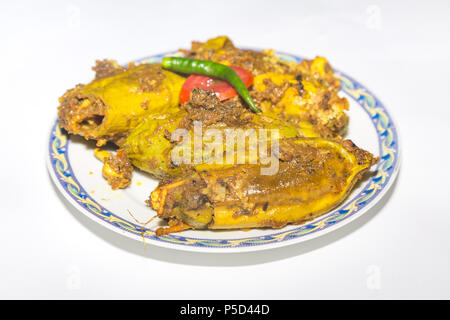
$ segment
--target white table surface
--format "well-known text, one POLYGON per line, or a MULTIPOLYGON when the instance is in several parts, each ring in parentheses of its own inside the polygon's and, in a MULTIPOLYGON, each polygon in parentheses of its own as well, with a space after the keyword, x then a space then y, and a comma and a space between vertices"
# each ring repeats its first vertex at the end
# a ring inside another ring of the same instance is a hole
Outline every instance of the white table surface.
POLYGON ((17 1, 0 3, 0 19, 1 165, 0 298, 220 298, 224 299, 307 298, 450 298, 450 205, 449 134, 450 104, 447 96, 450 89, 450 1, 360 1, 240 1, 74 1, 17 1), (339 230, 309 242, 274 250, 241 254, 206 254, 182 252, 153 247, 144 250, 142 244, 105 229, 75 211, 57 192, 48 175, 44 160, 49 128, 56 114, 57 98, 75 84, 88 81, 94 76, 90 68, 97 58, 113 58, 121 62, 180 47, 188 47, 191 39, 203 40, 219 34, 227 34, 240 46, 268 47, 309 57, 320 54, 328 58, 334 66, 359 80, 382 100, 396 121, 400 131, 402 163, 398 180, 384 200, 366 215, 339 230))

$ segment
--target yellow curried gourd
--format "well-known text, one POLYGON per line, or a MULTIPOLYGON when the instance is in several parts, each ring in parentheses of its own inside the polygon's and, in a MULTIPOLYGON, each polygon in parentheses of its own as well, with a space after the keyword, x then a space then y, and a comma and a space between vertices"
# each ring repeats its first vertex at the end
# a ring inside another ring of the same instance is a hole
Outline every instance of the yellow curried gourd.
MULTIPOLYGON (((121 146, 134 166, 156 177, 181 174, 183 165, 174 165, 171 158, 172 152, 183 156, 183 145, 178 142, 171 142, 170 139, 172 134, 179 126, 182 119, 186 116, 186 112, 180 110, 176 112, 160 114, 148 117, 130 133, 121 146)), ((294 126, 280 120, 258 114, 253 114, 251 122, 242 127, 234 128, 219 123, 202 128, 202 149, 194 149, 193 129, 188 130, 192 140, 183 143, 188 143, 191 155, 191 164, 198 170, 210 170, 230 167, 234 164, 227 164, 227 154, 231 148, 235 149, 235 145, 226 145, 226 129, 238 129, 245 133, 248 130, 255 129, 258 143, 262 138, 258 133, 258 129, 276 130, 278 138, 306 137, 318 137, 319 133, 310 123, 304 122, 294 126), (205 135, 208 129, 215 129, 223 138, 223 157, 218 161, 218 157, 207 156, 205 151, 212 139, 205 135), (202 162, 196 164, 194 160, 196 153, 202 150, 202 162)), ((245 143, 247 163, 257 163, 258 159, 251 156, 258 156, 257 152, 250 152, 248 136, 245 143)), ((270 131, 268 131, 268 143, 270 146, 270 131)))
POLYGON ((126 136, 130 130, 134 129, 145 117, 164 112, 170 112, 178 110, 179 94, 185 79, 177 74, 161 69, 160 64, 142 64, 115 75, 95 80, 86 85, 79 85, 75 88, 66 92, 64 96, 60 98, 60 106, 58 110, 59 119, 62 127, 70 133, 81 135, 88 139, 103 140, 111 140, 116 143, 120 143, 120 139, 126 136))
POLYGON ((308 74, 298 81, 293 74, 283 74, 271 72, 259 75, 254 78, 254 89, 258 92, 264 92, 266 89, 265 81, 270 81, 275 85, 280 87, 288 84, 280 100, 276 103, 269 101, 261 101, 261 107, 264 114, 277 115, 281 118, 293 123, 308 120, 328 130, 333 135, 337 135, 341 134, 345 131, 348 121, 348 117, 345 112, 348 108, 348 101, 344 98, 339 97, 334 82, 333 86, 321 78, 326 79, 331 83, 333 80, 330 75, 325 72, 325 68, 328 64, 324 58, 318 57, 309 61, 309 64, 304 63, 297 66, 297 69, 302 70, 304 69, 303 65, 309 65, 308 74), (301 88, 301 92, 293 86, 297 83, 301 88))
POLYGON ((295 155, 292 159, 280 160, 280 170, 274 175, 259 175, 259 166, 243 165, 221 170, 203 171, 170 181, 165 181, 151 194, 150 203, 161 218, 180 220, 192 228, 203 229, 241 229, 267 227, 278 228, 290 224, 302 223, 318 216, 338 205, 362 176, 377 161, 370 153, 358 148, 350 141, 333 141, 320 138, 299 138, 285 140, 289 148, 286 154, 295 155), (198 199, 196 202, 191 202, 189 198, 198 199), (198 207, 193 208, 193 203, 198 207))

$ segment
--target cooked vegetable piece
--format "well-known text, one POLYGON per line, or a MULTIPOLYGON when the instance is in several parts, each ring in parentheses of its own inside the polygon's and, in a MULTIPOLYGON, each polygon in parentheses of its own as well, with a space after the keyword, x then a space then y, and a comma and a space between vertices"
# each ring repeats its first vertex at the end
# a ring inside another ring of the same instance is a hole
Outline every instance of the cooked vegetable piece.
POLYGON ((256 113, 261 112, 254 103, 249 93, 245 84, 233 69, 227 66, 222 64, 204 60, 193 59, 177 57, 165 57, 162 61, 163 68, 173 71, 188 74, 197 74, 211 77, 227 81, 232 86, 251 109, 256 113))
POLYGON ((146 117, 153 114, 178 110, 179 93, 185 78, 166 70, 162 69, 160 64, 144 64, 136 66, 130 65, 128 69, 113 67, 109 70, 104 66, 98 66, 100 74, 95 80, 86 85, 79 85, 65 93, 60 99, 60 105, 58 109, 58 115, 61 127, 73 134, 77 134, 89 139, 99 140, 99 146, 109 141, 120 144, 127 135, 133 129, 146 117))
POLYGON ((184 177, 169 178, 160 182, 148 201, 161 218, 180 221, 196 229, 212 229, 255 228, 266 227, 279 228, 289 224, 298 224, 312 219, 338 205, 347 195, 355 184, 371 166, 378 161, 372 154, 356 147, 350 140, 342 141, 335 141, 318 138, 294 138, 280 141, 280 158, 279 171, 273 175, 260 175, 260 165, 242 165, 220 170, 197 171, 184 177))
MULTIPOLYGON (((194 138, 193 129, 194 121, 202 121, 202 133, 209 129, 214 129, 221 133, 224 138, 227 129, 239 129, 243 131, 249 129, 276 129, 280 138, 291 137, 318 137, 319 134, 312 125, 306 122, 295 126, 274 118, 248 111, 239 100, 234 101, 220 102, 216 95, 211 92, 195 89, 192 94, 190 102, 181 106, 182 110, 174 113, 166 113, 148 117, 132 131, 121 146, 133 164, 140 169, 158 178, 168 175, 178 175, 190 166, 173 164, 171 157, 172 152, 178 153, 182 146, 179 142, 171 140, 172 134, 176 129, 188 129, 190 137, 194 138)), ((204 151, 207 147, 208 136, 202 136, 202 163, 194 165, 195 152, 192 139, 190 143, 192 165, 200 170, 207 169, 229 167, 224 160, 223 164, 213 163, 212 159, 206 156, 204 151)), ((225 145, 223 149, 223 159, 234 149, 235 145, 225 145)), ((250 159, 248 142, 245 142, 246 154, 250 159)), ((258 140, 262 138, 258 134, 258 140)), ((270 142, 270 135, 267 140, 270 142)))
POLYGON ((323 136, 329 136, 344 135, 348 122, 348 117, 345 112, 350 107, 347 99, 339 96, 340 83, 334 76, 331 68, 324 58, 319 57, 307 62, 304 61, 292 70, 296 73, 288 74, 274 73, 270 72, 256 76, 251 94, 261 107, 264 113, 277 115, 281 118, 286 120, 294 124, 299 121, 309 121, 318 127, 323 129, 323 136))

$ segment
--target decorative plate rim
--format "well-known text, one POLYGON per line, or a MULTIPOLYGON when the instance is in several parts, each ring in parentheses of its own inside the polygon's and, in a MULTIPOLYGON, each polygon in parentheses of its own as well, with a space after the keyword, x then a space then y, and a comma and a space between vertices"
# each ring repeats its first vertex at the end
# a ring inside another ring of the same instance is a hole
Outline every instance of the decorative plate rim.
MULTIPOLYGON (((358 194, 347 200, 336 209, 309 222, 288 230, 275 230, 269 235, 265 235, 232 239, 211 239, 186 237, 181 234, 171 234, 159 237, 151 230, 117 216, 112 212, 94 200, 78 181, 73 171, 68 157, 69 141, 67 134, 61 131, 56 120, 51 128, 48 149, 47 166, 53 181, 59 190, 70 203, 82 213, 112 230, 127 236, 133 239, 143 241, 163 247, 182 250, 208 252, 256 251, 288 245, 305 241, 325 234, 345 225, 369 210, 376 203, 375 199, 381 198, 393 183, 399 170, 400 160, 400 154, 398 133, 392 117, 378 98, 358 82, 352 78, 335 69, 335 73, 341 82, 341 90, 350 96, 368 114, 377 133, 380 160, 376 168, 377 173, 365 183, 364 187, 358 194)), ((157 62, 167 55, 173 55, 177 52, 168 52, 136 60, 137 63, 146 62, 157 62)), ((304 58, 291 54, 276 52, 283 60, 299 62, 304 58)))

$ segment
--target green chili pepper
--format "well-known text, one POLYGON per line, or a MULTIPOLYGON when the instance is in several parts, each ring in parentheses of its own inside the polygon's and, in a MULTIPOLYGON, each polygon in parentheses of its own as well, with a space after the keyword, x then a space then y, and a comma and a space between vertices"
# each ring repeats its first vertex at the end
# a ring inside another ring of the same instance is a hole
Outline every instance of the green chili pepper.
POLYGON ((225 81, 229 83, 254 112, 258 113, 260 110, 256 107, 244 83, 234 70, 229 67, 222 64, 204 60, 193 59, 177 57, 165 57, 162 61, 163 68, 173 71, 188 74, 198 74, 217 78, 225 81))

